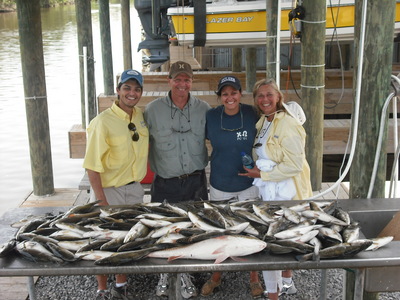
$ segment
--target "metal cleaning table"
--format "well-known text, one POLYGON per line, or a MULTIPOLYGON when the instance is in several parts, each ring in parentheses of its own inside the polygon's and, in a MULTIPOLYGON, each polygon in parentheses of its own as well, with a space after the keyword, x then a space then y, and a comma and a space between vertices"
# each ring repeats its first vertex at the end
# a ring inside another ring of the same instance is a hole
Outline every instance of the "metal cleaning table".
MULTIPOLYGON (((28 261, 15 254, 0 259, 0 276, 50 276, 137 273, 145 274, 154 273, 184 273, 222 271, 245 271, 297 269, 317 269, 350 268, 356 270, 356 277, 354 299, 363 299, 363 291, 366 286, 368 291, 396 291, 400 290, 399 282, 400 266, 400 241, 393 241, 384 247, 374 252, 369 251, 360 253, 350 258, 300 262, 295 259, 294 254, 280 255, 273 255, 263 252, 248 256, 242 261, 236 261, 229 259, 219 264, 215 264, 211 261, 180 259, 169 262, 165 259, 149 258, 127 265, 119 266, 97 266, 91 261, 81 261, 60 265, 49 263, 36 263, 28 261), (374 286, 376 279, 373 274, 381 274, 387 271, 394 271, 397 277, 378 284, 378 290, 374 286), (380 287, 383 283, 384 287, 380 287)), ((364 235, 368 238, 375 237, 386 225, 390 221, 394 214, 400 210, 400 199, 359 199, 355 200, 338 200, 338 205, 351 214, 355 220, 359 221, 364 235)), ((0 243, 6 242, 15 235, 16 229, 9 225, 31 214, 40 215, 50 212, 57 214, 69 208, 40 207, 42 208, 19 208, 8 211, 0 219, 0 243)), ((285 206, 291 206, 290 202, 285 202, 285 206)))

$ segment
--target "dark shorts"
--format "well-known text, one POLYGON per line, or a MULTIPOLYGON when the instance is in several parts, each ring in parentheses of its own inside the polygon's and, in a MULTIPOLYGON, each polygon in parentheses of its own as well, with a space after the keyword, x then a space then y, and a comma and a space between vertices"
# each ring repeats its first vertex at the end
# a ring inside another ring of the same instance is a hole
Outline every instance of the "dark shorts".
POLYGON ((162 202, 166 200, 170 203, 176 203, 184 201, 197 200, 195 201, 204 200, 208 200, 208 196, 207 181, 206 177, 205 170, 200 170, 192 173, 188 175, 184 175, 179 177, 170 178, 166 179, 156 175, 153 181, 151 188, 151 202, 162 202))

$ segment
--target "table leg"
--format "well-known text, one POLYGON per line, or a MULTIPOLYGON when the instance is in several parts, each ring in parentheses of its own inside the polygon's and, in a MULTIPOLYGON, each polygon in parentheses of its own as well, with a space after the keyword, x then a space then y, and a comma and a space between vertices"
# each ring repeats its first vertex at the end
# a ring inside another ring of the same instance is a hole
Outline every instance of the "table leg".
POLYGON ((34 277, 32 276, 28 276, 27 279, 27 283, 29 298, 31 300, 36 300, 36 294, 35 290, 34 277))
POLYGON ((180 289, 181 287, 181 273, 170 273, 168 277, 169 283, 169 287, 168 297, 169 299, 182 300, 182 297, 180 289))
POLYGON ((320 291, 320 295, 319 299, 324 300, 322 299, 327 299, 326 297, 327 279, 327 269, 322 269, 320 270, 321 274, 321 278, 320 291))
POLYGON ((354 300, 363 300, 364 287, 365 277, 365 268, 357 268, 355 272, 355 276, 354 295, 354 300))

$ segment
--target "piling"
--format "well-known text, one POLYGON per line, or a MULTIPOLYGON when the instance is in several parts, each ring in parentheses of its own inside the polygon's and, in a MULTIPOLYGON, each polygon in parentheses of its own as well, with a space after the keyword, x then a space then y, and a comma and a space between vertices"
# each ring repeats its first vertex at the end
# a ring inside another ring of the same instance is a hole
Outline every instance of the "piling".
POLYGON ((131 40, 130 19, 130 5, 129 0, 121 0, 121 18, 122 28, 123 50, 123 54, 124 70, 131 69, 132 67, 132 55, 131 40))
POLYGON ((105 95, 114 95, 114 87, 113 62, 112 57, 111 38, 110 27, 109 4, 109 0, 99 0, 99 18, 101 39, 102 59, 103 72, 104 92, 105 95))
POLYGON ((19 30, 22 72, 24 87, 25 102, 30 152, 31 167, 33 184, 33 195, 42 196, 54 194, 54 187, 52 165, 47 98, 44 63, 42 34, 40 4, 40 0, 33 0, 29 1, 17 0, 17 9, 19 30))

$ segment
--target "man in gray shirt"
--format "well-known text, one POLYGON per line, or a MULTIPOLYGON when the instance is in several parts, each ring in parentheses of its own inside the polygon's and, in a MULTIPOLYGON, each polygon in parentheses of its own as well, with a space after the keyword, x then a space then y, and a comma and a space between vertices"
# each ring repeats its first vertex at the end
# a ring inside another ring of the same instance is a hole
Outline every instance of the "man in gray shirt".
MULTIPOLYGON (((208 156, 205 141, 205 133, 206 113, 210 108, 209 104, 195 97, 190 94, 193 80, 193 72, 191 67, 187 62, 179 61, 171 65, 168 79, 170 90, 167 96, 156 99, 147 105, 144 115, 148 125, 149 133, 150 152, 149 157, 151 169, 156 173, 151 188, 151 202, 161 202, 166 200, 170 203, 192 200, 208 200, 207 178, 204 170, 208 162, 208 156)), ((181 274, 181 293, 184 299, 197 296, 197 291, 191 280, 189 274, 181 274)), ((168 274, 161 274, 156 291, 157 296, 168 296, 168 274)))
POLYGON ((207 103, 191 95, 190 91, 192 87, 193 75, 191 66, 187 62, 179 61, 171 65, 168 80, 170 87, 169 95, 157 99, 148 104, 145 110, 145 119, 148 125, 150 136, 150 152, 149 157, 151 168, 156 174, 151 190, 151 196, 152 202, 161 202, 166 199, 170 204, 190 200, 208 200, 206 176, 204 169, 208 162, 208 156, 205 144, 205 116, 210 107, 207 103))

